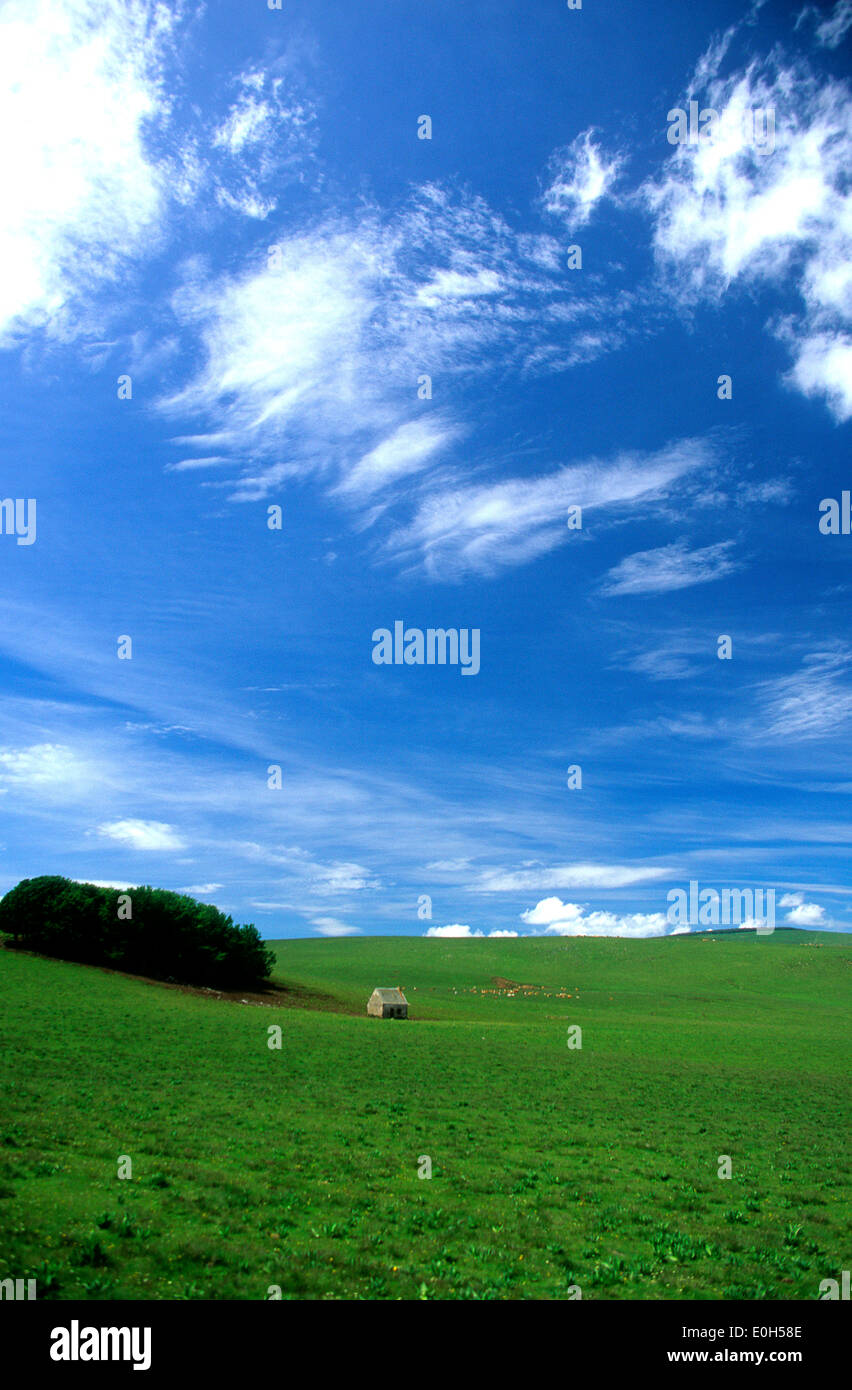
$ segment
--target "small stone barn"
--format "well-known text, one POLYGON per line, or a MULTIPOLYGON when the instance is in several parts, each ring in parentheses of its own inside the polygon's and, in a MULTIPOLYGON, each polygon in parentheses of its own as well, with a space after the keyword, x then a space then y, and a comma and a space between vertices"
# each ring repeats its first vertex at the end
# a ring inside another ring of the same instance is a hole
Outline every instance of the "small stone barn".
POLYGON ((383 1018, 408 1018, 408 1002, 400 988, 375 988, 367 1004, 367 1013, 371 1016, 383 1018))

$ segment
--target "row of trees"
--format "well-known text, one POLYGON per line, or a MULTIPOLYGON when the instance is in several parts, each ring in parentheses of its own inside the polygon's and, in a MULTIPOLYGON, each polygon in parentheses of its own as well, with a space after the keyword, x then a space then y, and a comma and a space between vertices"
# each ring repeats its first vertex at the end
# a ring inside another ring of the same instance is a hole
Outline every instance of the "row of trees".
POLYGON ((0 932, 8 933, 20 947, 67 960, 110 967, 156 978, 226 989, 244 989, 259 985, 270 976, 275 954, 265 946, 254 925, 238 925, 214 906, 171 891, 146 886, 120 891, 55 876, 43 876, 22 881, 0 900, 0 932))

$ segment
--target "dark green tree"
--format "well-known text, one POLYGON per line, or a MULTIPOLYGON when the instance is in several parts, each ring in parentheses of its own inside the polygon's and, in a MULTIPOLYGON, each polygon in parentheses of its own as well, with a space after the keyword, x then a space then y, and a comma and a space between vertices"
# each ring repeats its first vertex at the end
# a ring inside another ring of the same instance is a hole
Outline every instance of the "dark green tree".
POLYGON ((22 881, 0 900, 0 931, 11 935, 15 945, 62 959, 107 966, 150 977, 228 989, 246 989, 263 983, 270 976, 275 956, 264 944, 254 925, 237 925, 216 907, 167 890, 144 886, 121 892, 56 876, 44 876, 22 881))

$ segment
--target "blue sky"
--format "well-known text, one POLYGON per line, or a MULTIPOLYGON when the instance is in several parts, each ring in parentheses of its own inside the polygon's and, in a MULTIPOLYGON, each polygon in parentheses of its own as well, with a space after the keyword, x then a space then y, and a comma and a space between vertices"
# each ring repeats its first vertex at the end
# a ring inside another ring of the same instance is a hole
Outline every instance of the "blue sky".
POLYGON ((848 931, 852 697, 849 537, 820 532, 820 502, 847 491, 852 388, 851 4, 606 3, 398 3, 170 4, 9 0, 0 7, 3 204, 0 213, 1 496, 37 500, 36 540, 1 534, 0 891, 35 873, 192 891, 273 937, 361 933, 665 934, 668 890, 688 884, 775 888, 781 924, 848 931), (374 664, 373 632, 394 626, 479 630, 482 667, 374 664), (694 99, 719 117, 711 138, 673 144, 669 112, 694 99), (772 142, 755 134, 753 111, 772 112, 772 142))

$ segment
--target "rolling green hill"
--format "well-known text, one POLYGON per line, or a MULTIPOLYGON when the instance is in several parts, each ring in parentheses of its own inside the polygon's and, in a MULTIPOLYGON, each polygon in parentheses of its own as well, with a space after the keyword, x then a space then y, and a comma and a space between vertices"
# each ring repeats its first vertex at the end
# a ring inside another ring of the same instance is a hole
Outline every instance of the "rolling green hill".
POLYGON ((564 1298, 578 1285, 584 1298, 817 1298, 819 1282, 848 1267, 848 1098, 849 938, 841 935, 780 930, 768 938, 737 931, 654 940, 364 938, 276 942, 276 980, 293 991, 262 1006, 183 992, 96 969, 0 950, 0 1277, 37 1277, 41 1298, 264 1298, 273 1284, 288 1298, 564 1298), (402 985, 411 1006, 407 1023, 367 1019, 366 1000, 375 985, 402 985), (721 1154, 732 1158, 732 1178, 717 1177, 721 1154), (268 1047, 270 1024, 282 1028, 280 1051, 268 1047), (132 1179, 116 1177, 124 1155, 132 1159, 132 1179))

